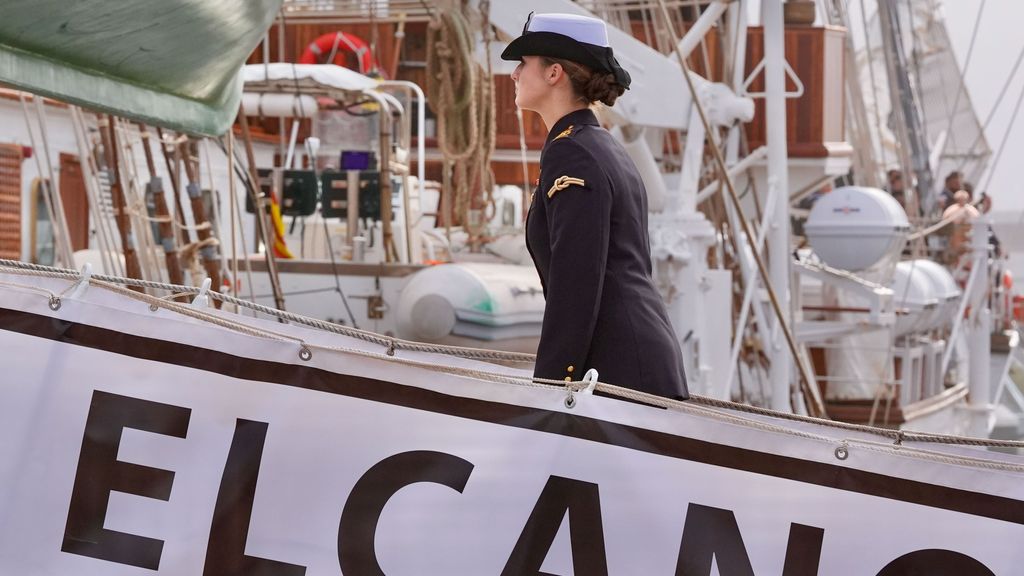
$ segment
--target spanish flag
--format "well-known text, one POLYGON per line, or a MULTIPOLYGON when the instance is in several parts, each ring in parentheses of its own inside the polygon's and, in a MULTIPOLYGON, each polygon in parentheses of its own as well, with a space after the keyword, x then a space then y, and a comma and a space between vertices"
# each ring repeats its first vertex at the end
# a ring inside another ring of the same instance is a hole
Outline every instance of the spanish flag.
POLYGON ((279 203, 274 194, 269 194, 271 202, 270 210, 274 236, 273 248, 275 257, 293 260, 294 256, 287 247, 285 240, 285 228, 281 212, 279 203))

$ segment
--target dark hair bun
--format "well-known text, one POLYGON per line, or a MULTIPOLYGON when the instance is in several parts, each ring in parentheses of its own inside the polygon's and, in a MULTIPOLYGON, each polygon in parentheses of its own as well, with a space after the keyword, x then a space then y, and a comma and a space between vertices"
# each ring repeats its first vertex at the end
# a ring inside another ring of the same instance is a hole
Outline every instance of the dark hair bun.
POLYGON ((618 97, 624 93, 625 88, 617 82, 614 74, 601 71, 594 71, 588 66, 567 60, 541 56, 545 65, 560 64, 569 78, 576 96, 590 104, 600 102, 608 106, 613 106, 618 97))
POLYGON ((618 97, 624 93, 625 89, 615 80, 615 74, 596 72, 591 75, 584 85, 580 87, 581 96, 589 102, 600 102, 608 106, 613 106, 618 97))

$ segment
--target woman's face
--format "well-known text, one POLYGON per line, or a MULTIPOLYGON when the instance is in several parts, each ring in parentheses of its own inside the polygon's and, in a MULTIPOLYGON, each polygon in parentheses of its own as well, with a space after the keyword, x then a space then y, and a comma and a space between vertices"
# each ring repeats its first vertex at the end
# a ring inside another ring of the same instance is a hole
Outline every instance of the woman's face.
POLYGON ((540 103, 544 100, 551 88, 545 76, 547 68, 539 56, 524 56, 522 60, 511 75, 511 77, 515 84, 516 92, 516 104, 520 109, 537 111, 540 103))

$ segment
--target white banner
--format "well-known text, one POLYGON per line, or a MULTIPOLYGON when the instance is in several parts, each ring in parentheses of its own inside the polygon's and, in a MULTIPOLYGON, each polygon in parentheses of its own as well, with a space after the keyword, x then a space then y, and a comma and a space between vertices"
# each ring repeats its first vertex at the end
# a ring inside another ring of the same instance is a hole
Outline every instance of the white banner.
POLYGON ((670 411, 604 397, 577 394, 574 408, 566 408, 564 390, 492 382, 438 371, 431 364, 511 372, 491 365, 401 350, 391 359, 382 347, 352 338, 219 313, 269 335, 243 331, 180 315, 95 287, 51 311, 45 292, 66 292, 65 281, 0 275, 0 575, 338 576, 510 575, 665 576, 1018 575, 1024 562, 1024 472, 1018 459, 985 451, 892 445, 879 437, 689 405, 670 411), (300 358, 301 341, 313 352, 308 362, 300 358), (43 291, 9 286, 30 283, 43 291))

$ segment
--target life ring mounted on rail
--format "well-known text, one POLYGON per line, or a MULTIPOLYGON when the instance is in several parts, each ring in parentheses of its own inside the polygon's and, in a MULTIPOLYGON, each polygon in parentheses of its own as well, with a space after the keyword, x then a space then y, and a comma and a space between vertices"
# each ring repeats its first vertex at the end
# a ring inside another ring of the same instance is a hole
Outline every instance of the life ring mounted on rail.
POLYGON ((327 58, 329 63, 345 66, 344 61, 340 62, 336 60, 346 52, 354 55, 359 67, 358 72, 365 74, 377 71, 377 66, 369 46, 365 41, 352 34, 339 31, 322 35, 308 45, 299 59, 300 64, 314 64, 321 63, 320 58, 327 58))

